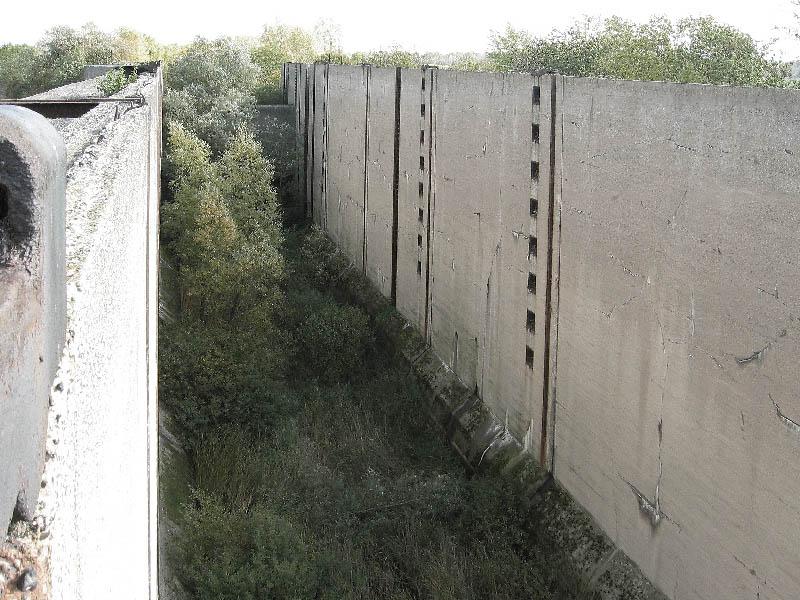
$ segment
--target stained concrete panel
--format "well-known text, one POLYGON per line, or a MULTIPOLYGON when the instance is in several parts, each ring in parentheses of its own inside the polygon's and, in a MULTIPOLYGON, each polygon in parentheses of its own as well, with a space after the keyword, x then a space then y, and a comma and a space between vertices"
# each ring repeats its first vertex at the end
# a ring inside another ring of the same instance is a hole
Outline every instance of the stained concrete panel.
MULTIPOLYGON (((528 293, 528 273, 537 273, 544 261, 529 253, 531 236, 537 237, 537 218, 532 218, 530 210, 532 196, 538 195, 538 177, 532 177, 531 160, 539 151, 531 131, 539 123, 539 105, 534 105, 534 88, 539 82, 534 76, 515 74, 466 73, 439 71, 433 88, 435 202, 430 294, 432 347, 468 387, 475 388, 487 404, 520 440, 541 431, 542 375, 541 352, 535 352, 531 366, 527 363, 526 346, 538 351, 542 334, 536 327, 544 324, 543 303, 537 301, 540 295, 528 293)), ((546 257, 546 238, 539 240, 540 256, 546 257)))
POLYGON ((325 147, 327 139, 326 130, 326 110, 327 76, 328 64, 315 64, 313 75, 312 101, 314 106, 313 117, 313 132, 311 152, 312 160, 310 196, 309 200, 312 205, 313 222, 324 229, 326 213, 326 198, 324 185, 325 173, 324 165, 326 158, 325 147))
POLYGON ((555 465, 555 475, 656 585, 675 599, 800 598, 800 394, 800 283, 799 279, 800 116, 797 93, 788 91, 564 78, 558 127, 564 171, 559 183, 561 224, 555 465), (662 515, 656 526, 646 511, 662 515))
POLYGON ((304 154, 304 171, 305 175, 304 190, 304 195, 306 202, 306 215, 309 219, 313 217, 313 161, 314 114, 314 105, 313 100, 315 80, 314 73, 316 69, 316 64, 311 64, 307 66, 307 73, 305 103, 306 107, 306 122, 304 134, 305 145, 304 154))
POLYGON ((367 191, 365 231, 366 241, 366 276, 386 298, 391 298, 394 162, 396 69, 369 67, 367 159, 367 191))
POLYGON ((363 269, 364 245, 365 145, 367 85, 367 66, 329 65, 327 104, 327 207, 327 232, 358 268, 363 269))
MULTIPOLYGON (((49 408, 46 463, 37 515, 50 535, 42 537, 48 559, 49 597, 58 600, 85 598, 145 599, 157 597, 156 545, 157 475, 157 390, 158 240, 161 139, 161 73, 141 75, 127 90, 130 95, 141 94, 145 103, 119 114, 113 104, 102 104, 80 118, 54 121, 66 144, 68 166, 66 188, 66 342, 49 408)), ((49 97, 70 98, 70 88, 61 88, 49 97)))
POLYGON ((430 214, 428 208, 430 190, 428 169, 430 153, 430 98, 431 82, 435 70, 401 69, 401 76, 398 210, 398 245, 396 271, 397 282, 396 297, 396 309, 424 334, 426 321, 426 280, 428 272, 428 221, 430 214), (425 168, 420 168, 420 156, 425 160, 425 168), (421 105, 426 105, 425 115, 421 111, 421 105))
POLYGON ((42 471, 44 465, 48 399, 65 340, 66 319, 65 196, 66 152, 62 137, 45 118, 27 109, 14 106, 0 107, 0 457, 0 529, 6 531, 14 513, 27 520, 32 519, 39 493, 42 471))
POLYGON ((298 78, 298 71, 299 63, 287 63, 285 66, 285 89, 287 104, 296 105, 298 78))

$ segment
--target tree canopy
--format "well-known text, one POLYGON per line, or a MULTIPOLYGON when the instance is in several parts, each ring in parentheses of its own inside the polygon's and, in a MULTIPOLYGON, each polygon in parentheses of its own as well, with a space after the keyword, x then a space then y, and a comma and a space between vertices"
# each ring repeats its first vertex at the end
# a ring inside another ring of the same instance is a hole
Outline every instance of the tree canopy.
POLYGON ((565 31, 555 31, 544 37, 536 37, 523 30, 509 27, 503 32, 493 35, 489 58, 499 70, 529 71, 553 71, 568 75, 647 80, 766 86, 783 85, 788 72, 786 65, 768 57, 768 48, 757 44, 749 35, 709 17, 684 19, 674 22, 660 16, 642 24, 614 17, 606 20, 587 19, 575 23, 565 31))

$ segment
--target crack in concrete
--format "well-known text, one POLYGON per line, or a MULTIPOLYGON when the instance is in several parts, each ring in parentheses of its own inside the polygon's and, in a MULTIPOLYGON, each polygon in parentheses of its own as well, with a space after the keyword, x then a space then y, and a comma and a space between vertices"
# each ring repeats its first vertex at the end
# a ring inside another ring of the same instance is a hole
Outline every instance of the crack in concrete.
POLYGON ((798 435, 800 435, 800 423, 793 420, 784 414, 781 410, 779 406, 773 398, 770 392, 768 396, 774 407, 777 415, 779 419, 789 430, 798 435))
POLYGON ((675 226, 675 222, 677 218, 677 215, 681 208, 685 205, 686 201, 686 197, 688 193, 688 187, 684 192, 681 199, 673 212, 672 216, 667 219, 667 224, 670 225, 675 226))
POLYGON ((618 309, 623 308, 635 300, 640 296, 634 295, 629 298, 619 305, 613 305, 608 312, 600 310, 599 312, 604 316, 609 319, 610 319, 614 312, 618 309))
MULTIPOLYGON (((767 351, 773 347, 779 340, 786 337, 789 332, 788 328, 784 328, 774 337, 766 342, 766 343, 763 347, 744 357, 736 357, 736 362, 740 365, 747 364, 756 361, 761 361, 764 357, 767 351)), ((795 321, 794 317, 790 315, 790 321, 793 322, 795 321)))

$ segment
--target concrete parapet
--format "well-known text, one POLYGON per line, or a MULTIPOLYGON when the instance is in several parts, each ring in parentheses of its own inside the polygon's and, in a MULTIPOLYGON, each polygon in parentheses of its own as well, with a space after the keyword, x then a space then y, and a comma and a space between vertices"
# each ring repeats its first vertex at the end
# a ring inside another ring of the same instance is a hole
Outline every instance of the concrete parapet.
POLYGON ((60 135, 45 118, 27 109, 3 105, 0 109, 0 457, 0 526, 5 531, 14 515, 25 520, 32 518, 38 496, 43 465, 47 422, 48 398, 65 339, 65 186, 66 150, 60 135))

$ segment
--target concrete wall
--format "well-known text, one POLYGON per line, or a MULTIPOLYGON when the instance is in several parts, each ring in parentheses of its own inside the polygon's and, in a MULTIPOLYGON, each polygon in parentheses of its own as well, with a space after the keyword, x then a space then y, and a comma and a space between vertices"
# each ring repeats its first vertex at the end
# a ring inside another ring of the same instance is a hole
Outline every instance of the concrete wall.
MULTIPOLYGON (((67 339, 51 400, 48 428, 47 457, 35 523, 40 539, 43 569, 40 578, 47 587, 47 597, 66 600, 108 598, 139 600, 158 597, 156 572, 157 412, 157 304, 158 220, 161 143, 161 74, 142 75, 125 93, 144 95, 144 106, 127 103, 101 105, 80 118, 53 121, 66 143, 67 339)), ((69 87, 61 89, 52 99, 69 98, 69 87)))
POLYGON ((797 92, 720 87, 411 69, 392 70, 319 64, 310 79, 312 136, 311 215, 421 334, 448 367, 591 515, 609 536, 667 596, 676 599, 800 598, 800 413, 798 245, 800 219, 794 205, 800 191, 800 115, 797 92))
POLYGON ((704 86, 563 79, 560 94, 561 224, 555 474, 658 586, 678 598, 800 598, 800 382, 800 296, 797 198, 800 194, 800 116, 796 92, 704 86), (662 516, 657 525, 647 515, 650 506, 662 516))
POLYGON ((0 111, 0 457, 0 526, 6 531, 13 517, 32 519, 39 493, 43 464, 49 394, 58 365, 65 339, 65 187, 66 151, 60 135, 45 118, 27 109, 15 106, 1 106, 0 111))

